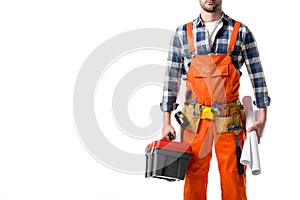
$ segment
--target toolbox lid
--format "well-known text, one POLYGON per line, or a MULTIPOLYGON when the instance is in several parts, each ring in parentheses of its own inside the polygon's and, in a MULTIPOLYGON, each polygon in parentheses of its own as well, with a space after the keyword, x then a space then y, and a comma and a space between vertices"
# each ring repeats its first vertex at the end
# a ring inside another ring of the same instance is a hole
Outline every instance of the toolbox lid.
POLYGON ((192 154, 192 150, 189 144, 188 144, 181 142, 172 141, 164 139, 160 139, 162 140, 155 141, 150 144, 147 146, 146 151, 151 151, 152 148, 157 149, 162 149, 174 151, 185 153, 192 154))

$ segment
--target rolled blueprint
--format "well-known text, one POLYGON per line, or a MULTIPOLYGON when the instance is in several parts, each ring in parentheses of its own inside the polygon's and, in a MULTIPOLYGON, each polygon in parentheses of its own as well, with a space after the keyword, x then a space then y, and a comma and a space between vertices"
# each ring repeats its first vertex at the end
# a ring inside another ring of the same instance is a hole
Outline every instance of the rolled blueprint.
MULTIPOLYGON (((253 175, 258 175, 261 173, 261 169, 259 155, 258 144, 258 140, 257 136, 256 131, 250 131, 252 132, 247 132, 247 136, 245 141, 244 144, 241 157, 240 162, 241 163, 249 166, 253 175)), ((246 120, 246 129, 250 128, 253 124, 255 121, 255 115, 253 109, 251 96, 244 96, 242 100, 243 104, 244 104, 246 120)))

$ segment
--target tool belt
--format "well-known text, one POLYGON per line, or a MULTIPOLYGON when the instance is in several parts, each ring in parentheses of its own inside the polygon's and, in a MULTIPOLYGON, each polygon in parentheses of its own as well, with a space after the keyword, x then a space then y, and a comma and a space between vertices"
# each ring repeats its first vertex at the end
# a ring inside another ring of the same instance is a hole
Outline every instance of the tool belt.
POLYGON ((211 120, 215 121, 216 125, 217 132, 218 134, 228 132, 226 128, 233 126, 242 126, 245 122, 245 116, 244 112, 243 107, 239 100, 231 103, 225 104, 221 104, 215 103, 210 106, 205 106, 201 104, 197 103, 196 99, 190 100, 182 107, 182 112, 175 113, 175 117, 179 123, 182 127, 196 133, 198 131, 198 127, 201 119, 211 120))

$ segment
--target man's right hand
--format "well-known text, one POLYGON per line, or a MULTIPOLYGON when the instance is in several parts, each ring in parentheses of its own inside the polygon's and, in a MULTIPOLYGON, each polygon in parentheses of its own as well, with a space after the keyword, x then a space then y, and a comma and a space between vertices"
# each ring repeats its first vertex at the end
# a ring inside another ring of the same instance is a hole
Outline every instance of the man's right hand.
POLYGON ((162 131, 162 138, 168 139, 168 134, 171 133, 174 137, 175 140, 176 138, 176 134, 175 130, 171 124, 172 123, 167 122, 169 123, 164 123, 162 131))

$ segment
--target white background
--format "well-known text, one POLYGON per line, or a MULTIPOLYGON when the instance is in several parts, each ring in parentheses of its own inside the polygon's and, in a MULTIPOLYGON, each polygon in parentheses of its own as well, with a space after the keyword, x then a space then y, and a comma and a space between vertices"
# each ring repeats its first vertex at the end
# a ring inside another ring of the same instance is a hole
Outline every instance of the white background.
MULTIPOLYGON (((119 173, 103 166, 92 157, 82 145, 73 119, 72 98, 76 78, 83 63, 90 53, 103 42, 120 33, 141 28, 161 28, 173 30, 178 26, 196 18, 199 13, 199 1, 167 0, 154 0, 150 1, 132 0, 122 1, 118 0, 106 1, 56 1, 21 1, 14 0, 0 2, 0 96, 0 200, 32 199, 86 199, 91 200, 102 199, 107 200, 130 199, 136 200, 141 199, 182 199, 183 182, 170 183, 160 180, 144 179, 143 175, 132 175, 119 173)), ((232 0, 223 2, 223 10, 233 18, 245 23, 253 32, 257 40, 272 102, 269 112, 268 124, 260 148, 262 174, 258 176, 248 175, 248 199, 296 199, 298 195, 298 188, 296 184, 300 177, 297 165, 298 163, 299 141, 298 118, 299 106, 297 97, 298 75, 296 70, 298 66, 297 55, 299 43, 297 31, 297 12, 296 1, 261 1, 232 0)), ((210 176, 208 193, 209 199, 220 199, 220 193, 217 166, 213 159, 210 176)), ((253 93, 249 88, 247 74, 245 70, 242 85, 242 94, 253 93)), ((155 56, 155 63, 160 62, 161 56, 155 56)), ((132 99, 138 103, 139 94, 132 99)), ((158 95, 160 101, 161 90, 157 89, 158 95)), ((131 108, 131 116, 135 115, 131 108)))

